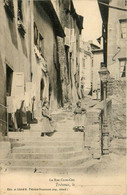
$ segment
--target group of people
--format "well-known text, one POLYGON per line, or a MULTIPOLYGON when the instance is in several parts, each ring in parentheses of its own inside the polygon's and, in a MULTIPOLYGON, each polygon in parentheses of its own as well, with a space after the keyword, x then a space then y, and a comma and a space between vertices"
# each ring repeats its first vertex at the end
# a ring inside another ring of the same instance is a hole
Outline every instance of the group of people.
MULTIPOLYGON (((36 123, 38 122, 36 118, 34 116, 34 107, 35 97, 33 97, 32 100, 32 110, 30 110, 26 109, 25 102, 25 100, 22 100, 21 103, 20 108, 16 110, 16 111, 12 120, 12 115, 10 115, 9 124, 9 131, 16 131, 16 130, 20 131, 24 131, 24 129, 30 129, 30 124, 36 123)), ((45 99, 42 104, 41 111, 41 118, 40 123, 41 121, 41 127, 42 131, 41 132, 41 136, 47 135, 48 136, 52 136, 56 131, 56 125, 54 121, 52 119, 49 108, 49 102, 45 99)), ((79 101, 75 104, 77 105, 75 109, 74 110, 74 117, 75 125, 73 129, 75 131, 84 131, 84 118, 86 111, 85 109, 81 108, 81 102, 79 101)), ((72 112, 72 104, 70 103, 68 108, 70 112, 71 110, 72 112)))
MULTIPOLYGON (((54 128, 53 121, 51 115, 49 111, 49 103, 48 101, 44 101, 43 105, 42 103, 42 108, 41 112, 42 116, 41 121, 42 127, 42 131, 41 136, 47 135, 48 136, 52 136, 56 131, 55 126, 54 128)), ((74 111, 74 117, 75 125, 73 129, 73 130, 77 132, 78 131, 84 132, 85 128, 85 126, 84 117, 86 113, 86 109, 85 108, 81 108, 81 102, 79 101, 75 104, 77 105, 74 111)))

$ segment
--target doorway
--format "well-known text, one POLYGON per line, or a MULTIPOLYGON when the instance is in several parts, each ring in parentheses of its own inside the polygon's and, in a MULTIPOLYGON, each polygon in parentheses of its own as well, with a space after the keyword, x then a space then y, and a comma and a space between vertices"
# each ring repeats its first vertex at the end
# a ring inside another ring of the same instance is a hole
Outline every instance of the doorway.
POLYGON ((6 96, 11 96, 12 85, 13 71, 7 64, 6 66, 6 96))

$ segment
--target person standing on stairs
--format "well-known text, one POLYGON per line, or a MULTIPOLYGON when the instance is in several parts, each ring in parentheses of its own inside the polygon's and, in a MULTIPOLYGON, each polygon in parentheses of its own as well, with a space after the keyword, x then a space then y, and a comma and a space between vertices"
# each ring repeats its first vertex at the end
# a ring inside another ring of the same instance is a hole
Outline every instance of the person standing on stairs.
POLYGON ((85 108, 81 108, 81 103, 79 100, 76 104, 77 106, 74 111, 74 117, 75 127, 72 129, 75 131, 79 131, 84 132, 85 128, 85 119, 86 115, 85 117, 86 113, 86 109, 85 108))
POLYGON ((49 103, 46 99, 42 105, 42 116, 41 120, 42 126, 42 131, 41 136, 47 135, 48 136, 52 136, 56 131, 53 126, 52 123, 52 118, 49 112, 49 103))

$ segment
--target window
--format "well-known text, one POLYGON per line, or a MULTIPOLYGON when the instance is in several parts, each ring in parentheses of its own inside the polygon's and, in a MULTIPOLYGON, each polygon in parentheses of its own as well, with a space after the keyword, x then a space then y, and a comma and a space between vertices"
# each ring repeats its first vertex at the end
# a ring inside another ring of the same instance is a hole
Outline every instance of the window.
POLYGON ((18 0, 18 29, 22 37, 24 37, 26 32, 23 24, 23 17, 22 4, 22 0, 18 0))
POLYGON ((23 21, 22 6, 22 0, 18 0, 18 20, 22 20, 23 21))
POLYGON ((126 77, 126 69, 127 59, 123 58, 125 59, 119 59, 120 71, 120 77, 126 77))
POLYGON ((40 34, 42 33, 39 33, 37 26, 35 23, 34 21, 34 43, 37 49, 37 54, 39 50, 40 55, 43 57, 44 57, 44 39, 42 35, 40 34))
POLYGON ((123 19, 125 20, 120 20, 120 30, 121 36, 120 34, 121 38, 122 39, 126 39, 127 37, 127 19, 123 19))
POLYGON ((43 50, 44 52, 44 46, 43 42, 44 44, 43 40, 44 40, 41 34, 39 32, 39 50, 41 55, 43 56, 44 55, 43 50))
POLYGON ((69 47, 70 47, 70 29, 65 27, 65 36, 66 34, 65 39, 65 45, 69 47))
POLYGON ((127 6, 127 0, 125 0, 125 6, 127 6))
POLYGON ((38 30, 36 24, 34 22, 34 43, 37 47, 38 45, 38 30))
POLYGON ((11 19, 13 20, 14 16, 14 9, 13 0, 4 0, 4 5, 6 12, 11 19))
POLYGON ((6 67, 6 94, 7 96, 11 96, 12 85, 13 71, 7 64, 6 67))

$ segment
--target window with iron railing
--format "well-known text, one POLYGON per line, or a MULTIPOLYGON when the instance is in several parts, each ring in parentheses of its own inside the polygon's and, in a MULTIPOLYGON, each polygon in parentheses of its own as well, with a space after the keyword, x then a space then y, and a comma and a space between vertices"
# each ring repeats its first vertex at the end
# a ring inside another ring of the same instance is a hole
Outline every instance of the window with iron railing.
POLYGON ((22 0, 18 0, 18 20, 22 20, 23 22, 23 18, 22 7, 22 0))
POLYGON ((18 11, 17 15, 18 19, 18 29, 22 37, 24 37, 26 32, 24 27, 23 20, 23 12, 22 3, 23 1, 22 0, 18 0, 18 11))

